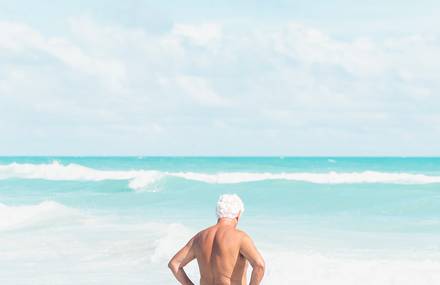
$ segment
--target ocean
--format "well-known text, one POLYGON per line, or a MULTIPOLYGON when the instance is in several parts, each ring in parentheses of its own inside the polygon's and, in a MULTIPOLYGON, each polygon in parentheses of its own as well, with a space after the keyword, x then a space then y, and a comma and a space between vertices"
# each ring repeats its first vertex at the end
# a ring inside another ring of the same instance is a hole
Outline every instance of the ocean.
MULTIPOLYGON (((223 193, 236 193, 243 199, 245 209, 238 227, 250 234, 266 261, 266 274, 262 284, 359 284, 400 284, 440 284, 440 158, 288 157, 0 157, 0 284, 177 284, 167 267, 168 260, 192 235, 216 222, 215 205, 219 195, 223 193)), ((192 262, 188 268, 189 275, 198 285, 198 270, 192 262)))

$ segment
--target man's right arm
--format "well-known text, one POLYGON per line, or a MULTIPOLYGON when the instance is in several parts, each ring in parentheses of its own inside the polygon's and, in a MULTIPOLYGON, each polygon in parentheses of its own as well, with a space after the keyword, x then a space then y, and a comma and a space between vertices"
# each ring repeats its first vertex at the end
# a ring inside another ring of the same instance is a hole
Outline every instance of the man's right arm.
POLYGON ((183 268, 185 266, 191 261, 195 259, 195 255, 193 245, 195 237, 193 237, 182 249, 178 251, 174 257, 170 260, 168 266, 171 270, 175 277, 181 284, 188 285, 195 285, 189 278, 183 268))
POLYGON ((253 268, 251 278, 249 285, 259 285, 264 275, 265 267, 265 263, 261 255, 256 248, 251 238, 245 233, 242 239, 240 247, 240 252, 250 263, 253 268))

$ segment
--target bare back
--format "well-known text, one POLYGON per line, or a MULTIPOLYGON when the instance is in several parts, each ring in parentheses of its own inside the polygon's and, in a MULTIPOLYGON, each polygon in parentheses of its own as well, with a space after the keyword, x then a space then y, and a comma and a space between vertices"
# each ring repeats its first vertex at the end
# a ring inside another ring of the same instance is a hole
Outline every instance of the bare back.
POLYGON ((246 274, 248 261, 252 267, 252 273, 249 284, 254 285, 260 284, 264 274, 264 260, 247 234, 235 228, 238 220, 224 219, 219 219, 216 225, 201 231, 192 238, 183 248, 178 251, 170 261, 168 265, 176 278, 181 284, 190 285, 194 284, 187 275, 183 268, 190 262, 195 259, 197 260, 200 273, 200 285, 242 285, 246 284, 246 274))
POLYGON ((201 277, 200 281, 200 285, 241 285, 246 283, 246 275, 247 263, 245 258, 240 252, 240 246, 244 233, 229 225, 224 225, 218 224, 200 232, 195 236, 193 245, 194 253, 198 263, 201 277))

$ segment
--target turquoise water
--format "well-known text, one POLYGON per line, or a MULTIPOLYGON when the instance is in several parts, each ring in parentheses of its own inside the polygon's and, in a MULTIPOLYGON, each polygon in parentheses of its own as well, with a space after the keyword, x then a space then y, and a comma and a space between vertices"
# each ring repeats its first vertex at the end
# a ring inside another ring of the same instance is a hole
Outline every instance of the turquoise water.
MULTIPOLYGON (((0 269, 0 281, 5 284, 176 284, 165 267, 169 257, 195 232, 215 222, 215 202, 221 193, 236 193, 242 197, 246 210, 238 226, 250 234, 265 257, 268 266, 264 284, 380 284, 433 284, 440 281, 440 158, 333 158, 247 157, 243 158, 139 157, 1 157, 0 162, 0 269)), ((189 269, 191 277, 197 278, 197 269, 193 265, 189 269)))

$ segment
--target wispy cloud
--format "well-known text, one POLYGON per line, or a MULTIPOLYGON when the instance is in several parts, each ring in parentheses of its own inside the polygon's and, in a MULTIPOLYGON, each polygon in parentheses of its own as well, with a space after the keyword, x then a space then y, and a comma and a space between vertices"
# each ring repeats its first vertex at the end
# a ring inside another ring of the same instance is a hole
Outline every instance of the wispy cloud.
MULTIPOLYGON (((225 139, 240 136, 241 140, 228 148, 265 154, 306 149, 343 154, 356 151, 355 144, 376 135, 377 148, 388 150, 393 143, 400 143, 399 137, 423 137, 429 141, 440 135, 438 128, 418 128, 416 123, 425 124, 436 121, 440 100, 437 95, 440 90, 440 48, 439 35, 402 33, 378 37, 363 35, 338 37, 314 26, 298 21, 276 21, 266 22, 227 20, 173 23, 165 29, 153 32, 141 26, 102 22, 91 17, 82 16, 66 18, 66 30, 56 35, 19 21, 0 21, 0 106, 0 125, 10 137, 22 138, 10 125, 27 129, 40 129, 38 139, 47 142, 47 148, 42 142, 40 152, 51 151, 51 137, 70 137, 69 132, 76 132, 83 138, 96 129, 95 140, 80 147, 67 146, 75 152, 94 150, 107 139, 116 139, 122 131, 126 140, 134 142, 133 152, 160 151, 170 146, 174 136, 183 141, 176 153, 192 153, 194 141, 201 141, 197 136, 187 138, 184 130, 217 139, 207 140, 203 151, 214 151, 219 134, 224 134, 225 139), (320 145, 323 134, 351 138, 352 147, 330 142, 324 149, 320 145), (270 144, 268 149, 262 142, 253 149, 244 146, 253 144, 259 135, 270 144), (277 149, 269 148, 275 140, 277 149), (386 134, 391 129, 394 137, 386 134)), ((402 150, 415 150, 423 144, 419 142, 412 147, 404 146, 402 150)), ((18 144, 11 152, 20 152, 26 146, 18 144)), ((60 146, 58 153, 66 150, 60 146)), ((123 145, 117 150, 124 152, 123 145)))
POLYGON ((202 46, 206 46, 212 44, 221 40, 222 34, 222 27, 220 23, 203 23, 198 25, 192 24, 177 24, 173 26, 172 34, 182 38, 184 40, 188 40, 196 45, 202 46))
POLYGON ((177 85, 183 89, 184 93, 190 96, 194 101, 203 105, 214 106, 223 106, 227 105, 227 100, 217 94, 205 79, 201 77, 191 76, 178 76, 176 79, 177 85))

